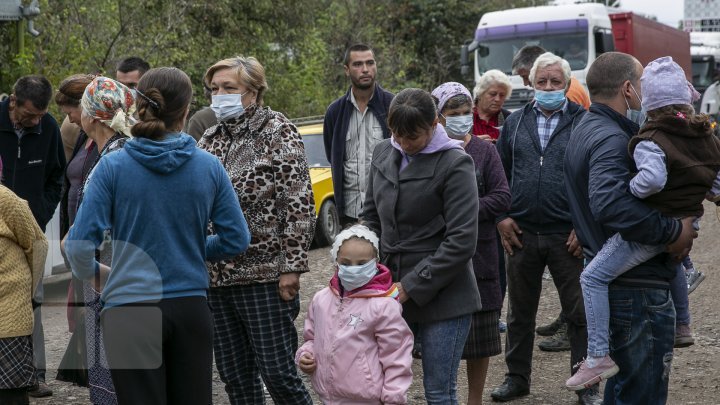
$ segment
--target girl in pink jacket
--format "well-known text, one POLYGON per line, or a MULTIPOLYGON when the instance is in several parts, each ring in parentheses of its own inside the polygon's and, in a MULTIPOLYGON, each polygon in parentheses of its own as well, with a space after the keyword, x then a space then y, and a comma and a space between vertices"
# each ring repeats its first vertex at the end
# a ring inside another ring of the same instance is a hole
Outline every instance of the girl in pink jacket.
POLYGON ((378 263, 378 236, 364 225, 356 225, 339 233, 336 238, 331 251, 337 269, 328 286, 316 294, 310 304, 304 327, 304 344, 297 350, 296 361, 302 371, 310 375, 314 390, 325 405, 356 404, 407 404, 406 394, 412 382, 411 355, 413 336, 401 314, 402 308, 397 299, 398 292, 386 267, 378 263))

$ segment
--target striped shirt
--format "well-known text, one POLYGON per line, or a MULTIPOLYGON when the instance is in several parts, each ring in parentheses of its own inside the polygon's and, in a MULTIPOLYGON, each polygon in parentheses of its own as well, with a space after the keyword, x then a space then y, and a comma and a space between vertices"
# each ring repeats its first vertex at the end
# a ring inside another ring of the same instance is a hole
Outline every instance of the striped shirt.
POLYGON ((545 115, 536 102, 534 108, 536 112, 537 120, 537 125, 541 150, 544 151, 552 136, 552 135, 556 128, 562 115, 567 112, 568 104, 567 98, 561 109, 553 112, 549 117, 545 115))
POLYGON ((352 90, 350 94, 351 101, 355 108, 350 117, 346 139, 344 167, 344 179, 343 190, 345 202, 345 211, 343 215, 354 218, 359 218, 367 187, 367 175, 371 164, 373 151, 375 147, 383 138, 382 128, 379 122, 367 106, 364 112, 360 111, 352 90))

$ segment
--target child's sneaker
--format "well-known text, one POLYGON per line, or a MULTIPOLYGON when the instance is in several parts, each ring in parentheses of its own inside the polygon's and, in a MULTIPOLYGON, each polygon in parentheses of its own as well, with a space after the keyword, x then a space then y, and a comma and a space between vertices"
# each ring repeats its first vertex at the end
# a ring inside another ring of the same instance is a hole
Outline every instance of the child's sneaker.
POLYGON ((688 294, 692 293, 700 284, 705 278, 704 273, 695 269, 696 268, 686 269, 686 275, 688 287, 688 294))
POLYGON ((589 388, 603 380, 611 377, 618 373, 619 369, 613 360, 607 355, 601 358, 594 359, 594 367, 589 367, 587 360, 582 362, 577 372, 566 381, 566 389, 574 391, 578 391, 589 388))
POLYGON ((694 344, 694 339, 692 335, 692 331, 690 325, 681 324, 677 324, 675 334, 674 348, 681 348, 690 346, 694 344))

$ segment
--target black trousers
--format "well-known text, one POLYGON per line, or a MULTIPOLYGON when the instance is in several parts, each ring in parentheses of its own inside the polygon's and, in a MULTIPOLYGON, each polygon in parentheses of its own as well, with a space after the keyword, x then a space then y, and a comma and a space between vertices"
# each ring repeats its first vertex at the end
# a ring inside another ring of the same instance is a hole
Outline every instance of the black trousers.
POLYGON ((158 302, 143 302, 108 308, 101 315, 106 353, 119 404, 153 404, 157 405, 174 404, 202 405, 212 403, 212 364, 213 320, 206 298, 198 296, 164 299, 158 302))
POLYGON ((573 365, 579 363, 585 356, 587 345, 587 333, 584 306, 579 277, 583 267, 582 259, 576 258, 568 252, 566 244, 569 234, 535 235, 523 229, 522 239, 523 249, 515 249, 515 254, 507 257, 508 300, 509 304, 507 319, 506 349, 505 356, 509 376, 522 377, 529 385, 532 364, 537 310, 542 289, 542 277, 545 267, 548 267, 559 294, 562 311, 568 321, 568 336, 571 346, 570 374, 574 373, 573 365))

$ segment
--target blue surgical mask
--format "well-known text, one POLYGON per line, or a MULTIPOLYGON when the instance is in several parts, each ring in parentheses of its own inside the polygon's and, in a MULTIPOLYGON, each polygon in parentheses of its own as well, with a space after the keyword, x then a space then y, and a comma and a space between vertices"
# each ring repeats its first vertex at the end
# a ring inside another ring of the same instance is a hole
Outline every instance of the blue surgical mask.
POLYGON ((545 110, 554 111, 560 109, 566 101, 565 90, 545 91, 536 89, 535 92, 534 98, 539 106, 545 110))
POLYGON ((471 113, 467 115, 445 117, 446 122, 445 127, 446 132, 451 138, 458 139, 463 139, 470 131, 473 125, 473 118, 471 113))
POLYGON ((242 103, 242 97, 248 92, 241 94, 234 94, 212 95, 212 99, 211 108, 214 112, 219 123, 220 122, 225 121, 229 119, 236 118, 242 115, 245 109, 242 103))
MULTIPOLYGON (((626 113, 626 117, 630 120, 634 122, 639 125, 641 125, 645 122, 646 118, 646 114, 644 110, 639 110, 631 109, 627 99, 625 99, 627 107, 626 113)), ((642 106, 641 99, 631 83, 630 85, 637 98, 639 102, 642 106)))
POLYGON ((366 285, 377 274, 377 263, 376 259, 373 259, 364 264, 352 266, 346 265, 338 264, 338 276, 343 287, 347 291, 351 291, 366 285))

